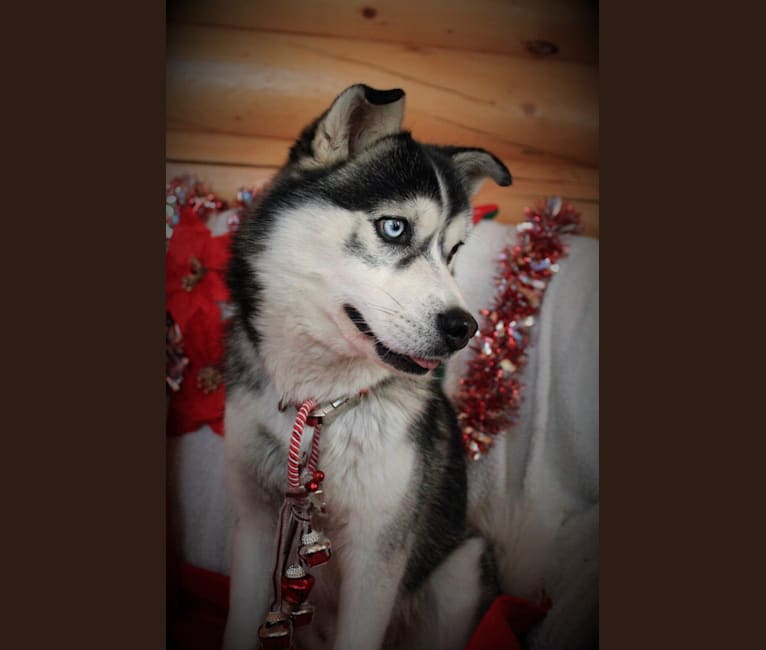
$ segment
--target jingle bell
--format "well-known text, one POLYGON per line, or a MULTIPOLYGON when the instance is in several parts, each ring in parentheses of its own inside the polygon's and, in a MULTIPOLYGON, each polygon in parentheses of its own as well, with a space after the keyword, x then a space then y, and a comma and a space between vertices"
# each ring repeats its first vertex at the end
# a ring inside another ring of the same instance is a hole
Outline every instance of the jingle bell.
POLYGON ((321 515, 326 515, 326 503, 324 497, 324 493, 321 487, 316 490, 309 493, 309 500, 311 504, 314 511, 321 515))
POLYGON ((291 647, 292 627, 291 618, 280 611, 270 611, 265 621, 259 628, 258 633, 260 643, 263 650, 287 650, 291 647))
POLYGON ((314 585, 316 579, 311 575, 306 573, 303 568, 298 565, 291 565, 286 570, 281 580, 282 598, 287 602, 293 605, 297 605, 305 601, 314 585))
POLYGON ((311 531, 302 535, 301 542, 298 552, 301 559, 311 567, 314 567, 326 563, 330 558, 332 554, 330 541, 325 537, 320 535, 315 531, 311 531))
POLYGON ((294 607, 290 614, 291 619, 294 627, 302 627, 310 624, 312 620, 314 611, 314 606, 313 606, 307 602, 304 602, 294 607))

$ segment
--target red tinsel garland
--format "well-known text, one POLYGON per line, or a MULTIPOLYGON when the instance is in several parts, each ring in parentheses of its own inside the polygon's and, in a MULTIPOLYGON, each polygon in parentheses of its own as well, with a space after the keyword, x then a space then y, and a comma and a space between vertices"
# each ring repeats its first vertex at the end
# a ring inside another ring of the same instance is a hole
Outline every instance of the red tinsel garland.
POLYGON ((527 352, 531 342, 531 333, 549 282, 558 270, 558 260, 566 256, 569 247, 561 241, 561 235, 580 233, 580 216, 569 204, 562 206, 561 200, 555 198, 533 209, 525 208, 526 220, 516 227, 517 239, 515 244, 506 246, 498 256, 499 271, 496 277, 497 295, 492 308, 479 310, 485 321, 477 335, 480 342, 471 347, 475 353, 461 379, 456 405, 465 450, 474 461, 487 453, 493 442, 493 436, 517 422, 524 386, 519 379, 527 361, 527 352))

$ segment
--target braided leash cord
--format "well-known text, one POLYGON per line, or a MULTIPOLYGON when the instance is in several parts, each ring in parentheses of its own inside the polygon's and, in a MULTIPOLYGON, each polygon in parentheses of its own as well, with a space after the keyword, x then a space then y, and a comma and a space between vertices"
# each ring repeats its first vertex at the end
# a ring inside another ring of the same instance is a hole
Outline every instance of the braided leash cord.
MULTIPOLYGON (((280 510, 279 519, 276 534, 276 554, 272 576, 272 587, 273 599, 270 606, 270 611, 275 611, 281 602, 281 577, 294 544, 298 521, 302 522, 300 528, 304 531, 309 520, 304 513, 305 507, 301 507, 300 502, 305 498, 295 493, 301 489, 300 476, 300 451, 304 429, 309 415, 318 405, 314 400, 309 399, 300 406, 292 429, 288 453, 288 492, 280 510)), ((315 471, 319 458, 319 438, 321 426, 316 425, 314 433, 308 470, 315 471)))
MULTIPOLYGON (((317 403, 313 400, 309 399, 300 406, 292 430, 288 456, 288 486, 293 489, 300 488, 300 465, 299 460, 301 443, 304 429, 309 413, 317 407, 317 403)), ((316 446, 316 457, 318 461, 318 445, 312 445, 312 460, 314 457, 314 446, 316 446)))
POLYGON ((321 431, 321 423, 314 426, 314 434, 312 440, 312 444, 308 466, 308 470, 313 474, 317 469, 319 457, 319 446, 321 431))
POLYGON ((277 604, 281 603, 281 584, 280 577, 283 571, 286 555, 283 551, 283 542, 289 539, 286 528, 289 527, 288 515, 288 511, 290 507, 289 500, 286 498, 280 510, 279 521, 276 536, 276 554, 272 576, 272 591, 273 597, 269 610, 276 611, 277 604))

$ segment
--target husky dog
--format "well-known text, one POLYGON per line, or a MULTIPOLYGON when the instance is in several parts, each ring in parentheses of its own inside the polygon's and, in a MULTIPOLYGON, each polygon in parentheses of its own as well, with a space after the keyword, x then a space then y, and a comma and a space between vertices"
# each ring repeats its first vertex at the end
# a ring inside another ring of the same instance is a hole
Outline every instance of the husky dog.
POLYGON ((503 187, 511 184, 511 174, 497 157, 482 149, 420 144, 401 128, 405 92, 398 89, 381 91, 359 84, 342 92, 323 115, 305 128, 290 151, 288 161, 239 232, 233 245, 228 281, 236 311, 227 338, 226 464, 237 517, 232 556, 230 610, 224 645, 228 650, 256 648, 259 628, 269 606, 277 519, 285 488, 289 435, 296 413, 295 406, 310 398, 323 405, 346 396, 351 399, 324 420, 320 463, 328 512, 322 527, 332 541, 333 559, 315 572, 316 583, 310 598, 317 608, 313 624, 298 631, 301 649, 463 648, 493 592, 489 545, 466 526, 467 474, 457 419, 433 372, 446 358, 467 345, 477 328, 452 275, 455 256, 466 237, 471 217, 470 197, 488 177, 503 187))

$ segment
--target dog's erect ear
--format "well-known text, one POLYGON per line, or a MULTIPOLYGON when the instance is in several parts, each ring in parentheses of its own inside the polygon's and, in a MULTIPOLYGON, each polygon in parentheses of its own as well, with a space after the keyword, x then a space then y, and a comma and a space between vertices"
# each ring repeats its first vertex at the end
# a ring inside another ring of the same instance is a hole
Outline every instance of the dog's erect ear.
POLYGON ((358 84, 348 88, 337 97, 327 112, 305 130, 301 139, 296 144, 293 162, 299 162, 300 166, 321 167, 340 162, 358 153, 380 138, 400 131, 403 114, 405 93, 401 89, 377 90, 363 84, 358 84))
POLYGON ((436 146, 438 150, 451 157, 463 181, 470 196, 476 194, 485 180, 491 177, 499 186, 509 186, 512 182, 512 178, 508 169, 497 157, 485 150, 480 148, 457 147, 451 146, 436 146))

